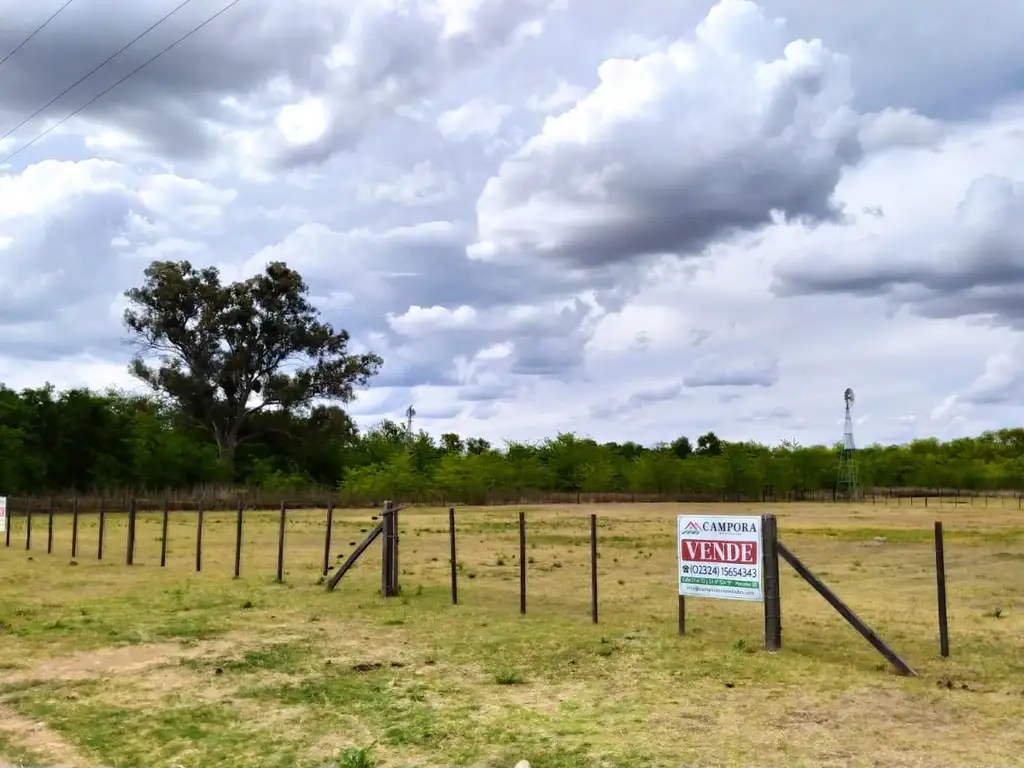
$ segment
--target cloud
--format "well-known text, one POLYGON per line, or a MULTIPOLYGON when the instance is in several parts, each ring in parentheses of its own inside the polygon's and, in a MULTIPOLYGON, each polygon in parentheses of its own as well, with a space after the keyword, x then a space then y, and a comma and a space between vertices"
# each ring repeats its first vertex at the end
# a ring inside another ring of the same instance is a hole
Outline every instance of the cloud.
MULTIPOLYGON (((389 116, 399 106, 425 96, 448 79, 479 64, 506 46, 518 44, 527 32, 536 32, 553 4, 547 0, 481 0, 466 4, 443 0, 398 0, 388 3, 366 0, 340 4, 316 0, 296 0, 285 7, 265 0, 247 0, 82 112, 80 124, 121 142, 136 142, 152 153, 182 161, 209 158, 220 152, 255 147, 253 161, 281 168, 320 163, 358 144, 370 125, 389 116)), ((97 51, 115 51, 154 21, 146 7, 125 0, 98 25, 87 8, 71 8, 5 66, 4 124, 38 108, 41 94, 56 94, 97 64, 97 51)), ((211 15, 209 8, 190 7, 182 10, 41 115, 40 122, 65 115, 211 15)), ((26 7, 7 15, 5 27, 20 40, 39 22, 26 7)), ((36 122, 23 133, 26 139, 39 130, 36 122)))
POLYGON ((684 386, 678 381, 657 387, 636 391, 623 400, 616 401, 614 400, 596 404, 591 409, 590 413, 594 418, 603 419, 613 419, 628 415, 649 405, 679 400, 684 386))
POLYGON ((511 108, 506 105, 497 104, 487 99, 479 98, 454 109, 443 112, 437 119, 437 127, 442 136, 453 141, 464 141, 475 136, 488 137, 497 134, 505 119, 511 113, 511 108))
POLYGON ((1024 346, 1017 344, 1012 350, 1002 351, 990 356, 985 362, 983 371, 957 400, 974 405, 993 405, 1024 404, 1024 346))
POLYGON ((756 230, 782 218, 812 222, 835 221, 841 216, 832 196, 844 167, 859 160, 858 117, 852 110, 848 61, 816 40, 785 40, 783 25, 746 0, 724 0, 713 8, 690 40, 678 40, 664 50, 634 59, 606 60, 598 70, 600 85, 568 111, 546 120, 542 130, 511 156, 487 183, 477 203, 478 240, 468 251, 471 257, 484 260, 520 260, 531 254, 582 267, 629 261, 645 255, 671 253, 690 256, 737 231, 756 230))
MULTIPOLYGON (((842 435, 842 390, 857 389, 857 443, 959 435, 1024 422, 1018 383, 1021 219, 1024 113, 1019 95, 1019 35, 1024 9, 1000 0, 925 5, 922 0, 831 5, 796 0, 594 3, 524 0, 352 2, 248 0, 0 168, 0 380, 16 386, 126 383, 121 296, 153 258, 186 258, 238 280, 281 258, 302 272, 325 319, 351 332, 353 349, 380 352, 385 368, 353 409, 361 426, 401 415, 412 402, 425 429, 530 441, 563 429, 607 440, 654 442, 714 431, 725 439, 832 443, 842 435)), ((74 3, 2 68, 1 134, 154 21, 145 4, 116 0, 113 6, 74 3)), ((208 10, 194 3, 4 143, 10 152, 199 21, 208 10)), ((33 4, 7 5, 0 50, 11 50, 40 20, 33 4)))
POLYGON ((148 175, 114 162, 91 159, 78 162, 44 161, 19 174, 0 176, 0 228, 6 244, 0 264, 0 281, 5 297, 0 306, 5 352, 31 359, 45 359, 70 354, 110 352, 120 348, 118 295, 138 278, 150 258, 193 257, 207 248, 200 240, 220 232, 224 210, 234 201, 235 191, 164 173, 148 175))
POLYGON ((360 187, 360 194, 363 199, 414 206, 430 206, 452 200, 458 192, 458 184, 451 172, 436 170, 428 160, 415 164, 409 172, 395 174, 392 178, 360 187))
POLYGON ((545 113, 557 112, 562 108, 576 103, 586 96, 586 90, 579 86, 573 85, 561 79, 552 91, 544 95, 531 95, 526 102, 527 108, 534 111, 545 113))
POLYGON ((730 386, 741 387, 772 387, 778 380, 778 357, 761 355, 750 358, 735 359, 720 355, 702 357, 696 361, 690 371, 683 379, 683 383, 690 388, 730 386))
POLYGON ((883 232, 871 238, 866 249, 850 247, 824 255, 809 253, 786 260, 776 271, 774 289, 778 295, 825 294, 878 295, 930 317, 979 316, 1018 328, 1024 327, 1024 227, 1024 183, 996 175, 981 175, 970 181, 961 201, 949 213, 949 218, 934 221, 936 228, 926 240, 909 249, 905 238, 883 232))

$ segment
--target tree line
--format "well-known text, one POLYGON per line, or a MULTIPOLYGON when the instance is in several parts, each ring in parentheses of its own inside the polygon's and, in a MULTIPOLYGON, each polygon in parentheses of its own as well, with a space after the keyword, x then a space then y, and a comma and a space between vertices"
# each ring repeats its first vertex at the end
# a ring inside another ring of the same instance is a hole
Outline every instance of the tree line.
MULTIPOLYGON (((17 392, 0 385, 0 495, 182 491, 211 486, 241 486, 281 493, 308 490, 339 490, 351 501, 374 503, 383 499, 480 503, 497 499, 512 500, 542 493, 635 494, 644 496, 746 498, 800 498, 834 489, 838 474, 838 446, 765 445, 723 441, 710 431, 692 443, 686 436, 665 444, 600 443, 570 433, 535 443, 510 443, 497 447, 480 438, 443 434, 437 439, 423 431, 413 434, 391 420, 361 433, 343 408, 379 371, 384 361, 373 352, 350 353, 348 333, 322 321, 302 276, 282 262, 271 262, 256 276, 225 284, 216 268, 197 269, 187 261, 155 261, 145 270, 143 285, 126 291, 125 330, 136 351, 129 370, 147 389, 147 394, 40 387, 17 392)), ((943 443, 932 439, 899 446, 872 446, 856 453, 863 487, 1024 491, 1024 429, 1007 429, 943 443)))
MULTIPOLYGON (((340 406, 318 406, 301 415, 275 411, 253 414, 250 428, 256 437, 241 442, 230 464, 224 462, 215 440, 176 406, 147 395, 74 389, 59 392, 47 386, 19 392, 0 386, 0 495, 43 495, 47 493, 153 492, 233 485, 281 493, 318 489, 340 491, 355 501, 375 502, 385 498, 481 503, 494 498, 514 498, 536 493, 633 494, 791 498, 833 490, 838 476, 839 446, 800 446, 788 441, 776 447, 720 440, 714 433, 651 446, 634 443, 602 443, 567 433, 532 444, 515 443, 493 446, 483 439, 447 433, 435 438, 423 430, 410 435, 404 426, 388 420, 362 433, 340 406)), ((1024 429, 1007 429, 947 442, 930 439, 893 446, 871 446, 857 451, 856 460, 863 487, 1024 491, 1024 429)))

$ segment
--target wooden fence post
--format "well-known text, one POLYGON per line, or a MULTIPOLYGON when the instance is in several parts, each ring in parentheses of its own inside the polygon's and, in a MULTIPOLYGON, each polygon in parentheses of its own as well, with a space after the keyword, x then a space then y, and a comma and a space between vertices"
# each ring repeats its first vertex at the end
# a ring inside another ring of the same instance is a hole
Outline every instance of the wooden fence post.
POLYGON ((160 567, 165 567, 166 565, 168 538, 169 516, 169 501, 166 494, 163 500, 161 526, 161 542, 160 567))
POLYGON ((332 500, 328 499, 326 513, 326 523, 322 574, 325 578, 329 572, 332 538, 333 514, 333 504, 332 500))
POLYGON ((134 562, 134 557, 136 530, 136 501, 134 497, 129 500, 127 541, 126 548, 126 565, 131 566, 134 562))
POLYGON ((79 518, 79 501, 77 497, 74 497, 72 504, 72 532, 71 555, 72 559, 76 559, 78 552, 78 540, 79 518))
POLYGON ((591 605, 592 623, 598 624, 598 552, 597 529, 597 515, 593 513, 590 516, 590 548, 591 570, 591 605))
POLYGON ((392 574, 391 579, 391 588, 393 596, 399 596, 401 593, 400 578, 399 537, 399 512, 402 507, 395 505, 392 510, 392 546, 391 561, 390 565, 392 574))
POLYGON ((399 592, 397 560, 397 511, 393 501, 388 500, 384 502, 381 520, 383 538, 382 543, 382 574, 381 591, 383 598, 397 596, 399 592))
POLYGON ((48 512, 47 539, 47 554, 52 554, 54 531, 54 515, 55 511, 53 498, 51 496, 48 512))
POLYGON ((449 509, 449 528, 450 550, 451 593, 451 598, 453 606, 458 604, 457 562, 456 555, 456 534, 455 511, 453 507, 449 509))
POLYGON ((10 503, 11 499, 8 499, 5 514, 5 547, 9 548, 11 544, 11 537, 13 517, 12 510, 13 504, 10 503))
POLYGON ((195 569, 197 573, 201 571, 202 563, 203 536, 204 532, 204 518, 205 514, 202 500, 197 505, 197 531, 196 542, 195 565, 195 569))
POLYGON ((30 504, 26 513, 26 527, 25 550, 28 551, 31 549, 32 521, 33 521, 33 508, 30 504))
POLYGON ((280 513, 278 543, 276 580, 279 584, 283 582, 285 536, 286 528, 286 504, 283 500, 280 505, 280 513))
POLYGON ((241 558, 243 535, 243 503, 240 498, 237 503, 236 520, 235 555, 234 560, 234 578, 240 578, 241 558))
POLYGON ((526 558, 526 532, 525 513, 520 510, 518 519, 519 525, 519 549, 520 571, 520 614, 525 615, 527 611, 527 581, 526 558))
POLYGON ((941 521, 935 521, 934 526, 934 538, 936 569, 940 647, 940 655, 944 658, 949 656, 949 643, 947 609, 947 598, 944 556, 944 549, 943 526, 941 521))
POLYGON ((764 590, 763 601, 764 615, 765 649, 774 652, 782 649, 781 602, 781 587, 779 573, 779 558, 777 546, 777 518, 772 514, 764 514, 762 518, 762 563, 764 590))
POLYGON ((105 525, 105 508, 103 496, 101 496, 98 503, 99 504, 98 513, 98 532, 97 555, 97 560, 103 560, 105 525))

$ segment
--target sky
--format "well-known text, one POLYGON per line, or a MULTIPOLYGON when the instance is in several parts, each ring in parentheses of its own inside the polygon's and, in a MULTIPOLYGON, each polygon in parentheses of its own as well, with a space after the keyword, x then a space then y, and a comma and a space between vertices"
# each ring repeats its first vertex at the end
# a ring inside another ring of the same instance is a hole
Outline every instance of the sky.
MULTIPOLYGON (((155 258, 218 266, 226 280, 242 279, 281 259, 303 274, 325 319, 351 333, 353 351, 373 350, 384 358, 383 371, 349 408, 363 427, 416 407, 416 428, 503 440, 535 440, 561 433, 648 444, 713 430, 723 439, 832 444, 842 437, 844 389, 852 387, 857 444, 957 437, 1024 423, 1024 65, 1019 54, 1024 4, 995 0, 868 0, 834 3, 782 0, 667 3, 659 0, 241 0, 99 99, 92 99, 227 5, 229 0, 75 0, 0 67, 0 380, 12 387, 137 387, 128 375, 123 296, 155 258), (66 94, 60 94, 180 4, 179 10, 66 94)), ((0 60, 62 4, 62 0, 0 0, 0 60)))

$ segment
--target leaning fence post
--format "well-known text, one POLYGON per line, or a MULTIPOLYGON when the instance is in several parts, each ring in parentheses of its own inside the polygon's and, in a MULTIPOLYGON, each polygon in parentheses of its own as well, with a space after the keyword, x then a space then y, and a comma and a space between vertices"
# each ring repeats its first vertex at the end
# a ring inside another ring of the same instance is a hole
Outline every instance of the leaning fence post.
POLYGON ((944 556, 944 549, 943 526, 941 521, 935 521, 934 526, 934 538, 937 586, 938 610, 940 641, 940 654, 944 658, 949 656, 949 643, 947 609, 947 598, 944 556))
POLYGON ((326 577, 329 571, 332 537, 333 515, 333 501, 328 498, 326 512, 326 523, 323 560, 322 575, 326 577))
POLYGON ((26 527, 25 550, 28 551, 31 549, 31 537, 32 531, 33 509, 32 505, 28 506, 26 514, 26 527))
POLYGON ((765 649, 769 651, 779 651, 782 647, 781 604, 781 594, 779 572, 779 558, 777 546, 777 518, 772 514, 764 514, 762 518, 762 562, 764 589, 763 601, 764 615, 765 649))
POLYGON ((280 507, 280 515, 278 542, 277 565, 276 580, 279 584, 283 582, 284 554, 284 547, 286 527, 286 503, 282 501, 280 507))

